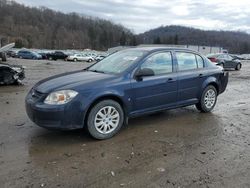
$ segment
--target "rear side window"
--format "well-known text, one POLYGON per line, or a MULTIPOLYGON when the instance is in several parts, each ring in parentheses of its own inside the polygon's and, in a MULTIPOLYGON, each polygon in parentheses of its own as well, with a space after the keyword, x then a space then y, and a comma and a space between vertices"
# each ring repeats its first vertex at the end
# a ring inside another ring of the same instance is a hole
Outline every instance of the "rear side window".
POLYGON ((196 55, 197 64, 198 68, 203 68, 204 66, 204 62, 202 57, 198 55, 196 55))
POLYGON ((183 71, 188 70, 197 69, 196 57, 195 54, 183 52, 176 52, 176 59, 177 57, 179 71, 183 71))
POLYGON ((155 75, 159 75, 163 74, 170 73, 173 71, 172 61, 172 57, 170 52, 160 52, 162 53, 155 54, 146 59, 146 61, 141 65, 141 69, 144 68, 148 68, 152 69, 155 75))

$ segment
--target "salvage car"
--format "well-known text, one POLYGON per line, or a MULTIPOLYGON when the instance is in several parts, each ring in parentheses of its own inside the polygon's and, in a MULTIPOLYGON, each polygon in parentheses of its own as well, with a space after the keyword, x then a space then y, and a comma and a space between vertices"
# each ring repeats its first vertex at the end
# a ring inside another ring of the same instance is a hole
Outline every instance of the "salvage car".
POLYGON ((239 59, 235 58, 234 58, 228 54, 223 54, 224 53, 220 54, 211 54, 206 57, 209 59, 209 60, 217 65, 221 66, 225 68, 232 68, 236 70, 240 70, 242 67, 241 61, 239 59))
POLYGON ((21 82, 25 77, 24 67, 17 65, 9 65, 4 63, 0 63, 0 85, 20 84, 21 82))
POLYGON ((37 83, 29 92, 26 97, 26 110, 30 119, 38 125, 48 129, 57 129, 68 130, 86 127, 91 136, 97 139, 106 139, 115 135, 128 120, 130 118, 160 111, 191 105, 196 105, 197 109, 202 112, 210 112, 215 107, 218 95, 225 91, 228 81, 228 72, 225 72, 223 68, 215 65, 198 52, 186 49, 174 48, 152 47, 138 47, 117 52, 98 62, 86 69, 57 75, 43 80, 37 83))

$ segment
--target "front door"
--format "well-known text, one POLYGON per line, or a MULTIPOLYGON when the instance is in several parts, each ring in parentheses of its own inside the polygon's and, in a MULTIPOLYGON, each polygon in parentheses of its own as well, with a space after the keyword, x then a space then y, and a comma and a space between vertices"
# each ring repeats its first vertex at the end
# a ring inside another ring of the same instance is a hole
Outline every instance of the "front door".
POLYGON ((147 68, 153 70, 154 74, 153 76, 147 76, 143 77, 139 80, 135 78, 132 79, 132 85, 134 97, 133 98, 134 110, 133 108, 134 113, 142 113, 168 107, 174 105, 177 99, 177 74, 173 68, 173 63, 172 56, 171 52, 160 52, 151 55, 145 59, 145 60, 139 67, 139 69, 147 68))

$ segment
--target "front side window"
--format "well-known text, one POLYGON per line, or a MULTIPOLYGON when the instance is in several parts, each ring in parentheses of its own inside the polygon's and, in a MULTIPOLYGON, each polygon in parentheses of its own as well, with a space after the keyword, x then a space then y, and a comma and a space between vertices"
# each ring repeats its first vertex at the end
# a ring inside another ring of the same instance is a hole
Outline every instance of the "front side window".
POLYGON ((170 52, 164 52, 156 54, 155 54, 151 56, 141 65, 141 69, 146 68, 152 69, 154 73, 154 75, 159 75, 163 74, 170 73, 173 71, 172 61, 172 57, 170 52))
POLYGON ((184 52, 176 52, 176 59, 177 57, 179 71, 183 71, 188 70, 197 69, 196 57, 195 54, 184 52))

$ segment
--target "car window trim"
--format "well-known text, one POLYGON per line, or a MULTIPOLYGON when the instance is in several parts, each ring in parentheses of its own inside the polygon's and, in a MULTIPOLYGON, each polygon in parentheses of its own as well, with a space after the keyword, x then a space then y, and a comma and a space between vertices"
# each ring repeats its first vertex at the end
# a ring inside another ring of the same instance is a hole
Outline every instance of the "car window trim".
POLYGON ((195 54, 196 61, 197 65, 197 69, 204 69, 205 65, 204 64, 204 59, 199 55, 195 54), (199 68, 198 63, 197 56, 199 56, 202 60, 203 67, 201 68, 199 68))
POLYGON ((145 63, 146 60, 152 56, 160 53, 164 53, 165 52, 170 53, 171 57, 172 65, 172 72, 159 74, 158 75, 150 76, 147 77, 154 77, 159 76, 168 75, 172 74, 176 72, 174 68, 174 58, 172 50, 161 50, 163 51, 159 51, 151 53, 142 59, 140 64, 134 69, 133 73, 133 77, 135 80, 135 75, 138 70, 141 69, 141 65, 144 63, 145 63))
MULTIPOLYGON (((199 54, 191 51, 179 50, 175 50, 174 53, 175 51, 175 55, 177 67, 177 72, 187 72, 192 71, 199 70, 197 60, 196 61, 196 67, 198 68, 193 69, 183 70, 179 70, 179 65, 178 60, 176 54, 176 53, 180 52, 185 53, 189 53, 194 55, 196 60, 196 55, 197 55, 201 56, 199 54)), ((203 62, 203 69, 205 67, 204 64, 204 59, 203 62)))

